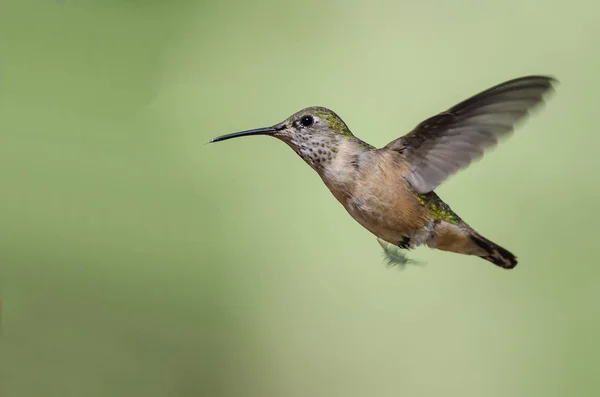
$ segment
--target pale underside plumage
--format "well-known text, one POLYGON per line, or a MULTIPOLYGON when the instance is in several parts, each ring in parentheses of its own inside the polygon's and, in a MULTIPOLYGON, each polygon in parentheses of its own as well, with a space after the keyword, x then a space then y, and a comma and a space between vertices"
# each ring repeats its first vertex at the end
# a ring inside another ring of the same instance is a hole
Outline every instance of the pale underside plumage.
POLYGON ((532 109, 543 102, 543 96, 552 90, 553 78, 541 76, 528 76, 503 83, 480 93, 421 123, 411 132, 389 143, 386 148, 397 151, 405 157, 410 167, 406 177, 416 192, 421 194, 431 192, 447 178, 461 169, 465 168, 474 160, 482 156, 485 150, 495 145, 499 139, 511 133, 516 123, 524 119, 532 109))

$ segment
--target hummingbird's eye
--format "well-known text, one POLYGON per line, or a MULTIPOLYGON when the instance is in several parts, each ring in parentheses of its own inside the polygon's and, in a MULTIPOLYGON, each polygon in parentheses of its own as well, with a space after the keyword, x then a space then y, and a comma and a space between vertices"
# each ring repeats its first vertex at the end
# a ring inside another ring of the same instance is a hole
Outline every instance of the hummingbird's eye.
POLYGON ((300 123, 305 127, 307 127, 311 126, 314 122, 314 118, 312 116, 308 115, 305 115, 307 116, 303 116, 300 120, 300 123))

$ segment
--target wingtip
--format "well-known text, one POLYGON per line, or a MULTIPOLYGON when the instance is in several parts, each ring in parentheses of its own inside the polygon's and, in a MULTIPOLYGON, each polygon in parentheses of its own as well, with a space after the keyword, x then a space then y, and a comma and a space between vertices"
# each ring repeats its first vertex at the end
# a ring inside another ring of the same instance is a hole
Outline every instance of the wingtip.
POLYGON ((560 82, 557 77, 555 77, 551 75, 542 75, 544 76, 539 76, 541 77, 548 81, 551 85, 555 85, 560 84, 560 82))
POLYGON ((530 75, 514 79, 511 81, 524 81, 537 80, 541 80, 547 83, 551 86, 553 85, 560 84, 560 81, 555 77, 551 75, 530 75))

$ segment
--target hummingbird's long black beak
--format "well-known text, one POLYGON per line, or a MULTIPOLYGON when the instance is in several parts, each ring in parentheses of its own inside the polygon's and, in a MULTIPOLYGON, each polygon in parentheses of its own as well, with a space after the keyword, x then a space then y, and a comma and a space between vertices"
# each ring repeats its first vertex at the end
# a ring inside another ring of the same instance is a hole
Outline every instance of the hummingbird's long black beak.
POLYGON ((222 141, 237 137, 255 135, 270 135, 275 133, 284 129, 285 127, 282 126, 278 127, 267 127, 249 130, 228 134, 217 137, 211 140, 210 143, 222 141))

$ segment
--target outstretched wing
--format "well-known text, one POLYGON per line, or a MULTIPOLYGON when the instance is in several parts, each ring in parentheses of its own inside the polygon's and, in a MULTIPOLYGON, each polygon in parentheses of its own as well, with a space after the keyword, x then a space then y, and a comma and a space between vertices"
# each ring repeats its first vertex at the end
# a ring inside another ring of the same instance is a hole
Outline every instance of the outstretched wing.
POLYGON ((515 124, 526 117, 531 109, 543 102, 543 96, 552 90, 552 85, 556 80, 543 76, 527 76, 502 83, 478 94, 437 115, 422 122, 411 132, 389 143, 385 148, 396 151, 405 156, 411 168, 406 177, 416 191, 421 194, 430 192, 451 175, 466 167, 474 160, 482 156, 485 149, 494 146, 500 138, 511 133, 515 124))

